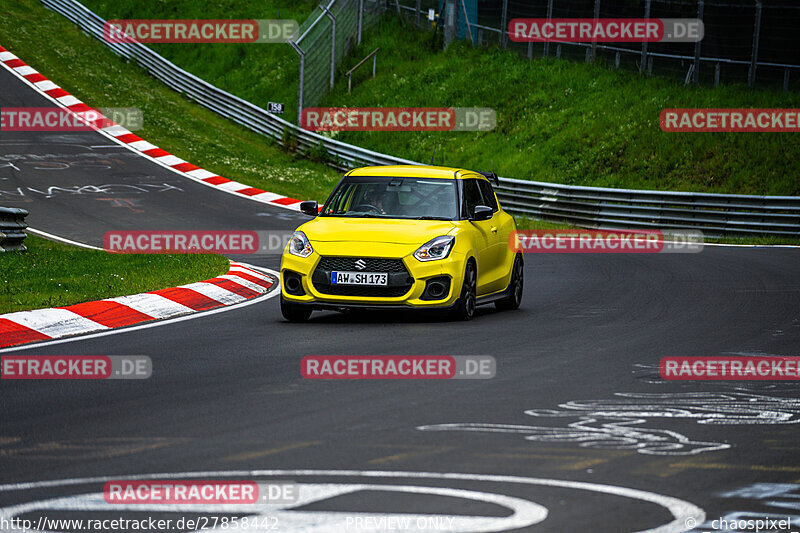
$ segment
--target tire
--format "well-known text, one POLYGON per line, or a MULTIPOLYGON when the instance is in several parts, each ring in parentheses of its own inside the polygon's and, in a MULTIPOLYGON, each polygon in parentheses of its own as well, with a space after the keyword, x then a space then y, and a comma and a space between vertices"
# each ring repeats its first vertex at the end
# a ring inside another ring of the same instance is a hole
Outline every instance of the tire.
POLYGON ((286 320, 290 322, 304 322, 308 320, 312 312, 312 310, 287 302, 281 295, 280 301, 281 313, 286 320))
POLYGON ((496 308, 501 311, 518 309, 521 303, 524 290, 524 263, 521 255, 517 253, 512 268, 512 273, 508 289, 508 295, 502 299, 495 302, 496 308))
POLYGON ((452 311, 452 318, 463 321, 467 321, 473 318, 477 304, 476 288, 477 286, 477 277, 476 268, 474 262, 470 260, 466 263, 464 278, 461 293, 458 302, 452 311))

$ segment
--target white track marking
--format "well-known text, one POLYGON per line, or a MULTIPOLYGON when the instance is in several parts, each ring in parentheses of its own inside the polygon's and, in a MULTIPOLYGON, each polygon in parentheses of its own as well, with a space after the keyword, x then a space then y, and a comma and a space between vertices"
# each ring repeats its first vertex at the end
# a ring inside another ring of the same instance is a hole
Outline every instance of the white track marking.
POLYGON ((218 175, 205 169, 199 168, 185 173, 188 175, 201 180, 218 175))
POLYGON ((79 99, 70 94, 56 98, 59 104, 66 107, 82 103, 79 99))
POLYGON ((129 332, 172 324, 178 322, 200 318, 215 314, 234 310, 266 301, 280 294, 279 285, 280 273, 269 269, 251 266, 250 268, 257 268, 273 275, 276 280, 275 288, 268 293, 237 304, 221 307, 206 311, 197 312, 172 318, 165 319, 122 328, 114 328, 96 333, 91 333, 84 335, 63 338, 0 349, 0 353, 7 353, 40 348, 53 345, 85 340, 129 332))
POLYGON ((41 236, 45 238, 64 243, 83 248, 97 250, 101 251, 104 249, 75 241, 49 233, 31 227, 27 227, 25 231, 41 236))
POLYGON ((142 152, 153 149, 158 148, 158 147, 145 140, 138 141, 127 144, 137 150, 142 152))
POLYGON ((199 479, 213 477, 222 479, 229 478, 246 479, 265 476, 289 478, 295 481, 301 476, 318 476, 414 479, 454 480, 458 481, 508 483, 523 485, 546 486, 595 492, 647 502, 663 507, 671 513, 674 519, 669 523, 638 533, 680 533, 691 529, 686 526, 687 520, 699 524, 705 521, 706 515, 704 510, 690 502, 652 492, 629 488, 603 484, 553 479, 500 475, 395 471, 321 470, 247 470, 238 471, 173 473, 148 474, 129 476, 105 476, 47 481, 15 483, 0 485, 0 492, 99 483, 115 480, 178 479, 199 479))
POLYGON ((267 291, 268 289, 238 276, 225 274, 227 275, 217 276, 222 279, 226 279, 244 287, 260 293, 267 291))
POLYGON ((264 192, 253 196, 253 198, 265 201, 266 202, 270 202, 276 199, 281 198, 282 198, 282 196, 274 193, 268 192, 264 192))
POLYGON ((103 300, 118 303, 127 306, 134 310, 154 318, 165 318, 181 314, 194 312, 194 310, 167 298, 156 294, 142 293, 138 294, 109 298, 103 300))
POLYGON ((230 181, 232 182, 228 182, 218 185, 217 187, 223 190, 233 191, 234 192, 249 188, 252 186, 241 183, 234 181, 230 181))
POLYGON ((207 297, 224 304, 227 305, 238 303, 248 299, 243 296, 239 295, 221 287, 210 283, 199 282, 189 284, 180 286, 182 288, 193 290, 207 297))
MULTIPOLYGON (((105 128, 101 129, 101 131, 107 134, 112 137, 117 137, 131 133, 129 130, 120 125, 115 125, 105 128)), ((115 144, 114 146, 119 146, 115 144)))
POLYGON ((48 308, 31 311, 14 312, 2 315, 3 318, 22 325, 50 337, 57 336, 71 335, 107 329, 105 326, 65 309, 48 308))
POLYGON ((37 72, 36 70, 31 67, 27 65, 24 66, 16 67, 13 69, 19 74, 23 76, 29 75, 37 72))
POLYGON ((43 80, 38 82, 34 83, 35 86, 42 91, 47 91, 58 88, 60 87, 50 80, 43 80))
POLYGON ((171 154, 169 155, 154 158, 157 162, 170 167, 187 162, 174 155, 171 154))

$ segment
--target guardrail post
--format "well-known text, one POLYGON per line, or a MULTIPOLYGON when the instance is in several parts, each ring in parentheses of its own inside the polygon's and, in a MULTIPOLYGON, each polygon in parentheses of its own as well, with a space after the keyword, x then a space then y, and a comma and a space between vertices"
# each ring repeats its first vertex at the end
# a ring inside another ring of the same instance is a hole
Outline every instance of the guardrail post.
MULTIPOLYGON (((547 10, 547 14, 546 18, 549 20, 552 19, 553 0, 548 0, 547 10)), ((550 44, 549 41, 545 41, 544 46, 543 54, 545 57, 549 55, 550 44)))
POLYGON ((299 73, 298 96, 298 111, 297 120, 299 124, 302 115, 303 107, 304 82, 305 68, 305 52, 293 41, 289 40, 288 42, 299 55, 300 62, 299 65, 299 73))
MULTIPOLYGON (((642 45, 641 57, 639 67, 639 72, 642 73, 645 69, 647 58, 648 42, 643 40, 642 45)), ((644 19, 650 19, 651 4, 651 0, 646 0, 645 5, 644 19)))
POLYGON ((789 87, 790 73, 789 69, 785 69, 783 83, 783 92, 787 92, 789 91, 789 87))
POLYGON ((719 62, 718 61, 715 65, 714 83, 714 87, 718 87, 719 86, 721 70, 721 66, 719 62))
POLYGON ((362 35, 363 18, 364 6, 364 0, 359 0, 358 14, 357 31, 357 45, 361 45, 362 35))
POLYGON ((753 87, 755 83, 758 57, 759 44, 762 8, 762 4, 760 0, 756 0, 754 28, 752 48, 751 58, 751 62, 748 74, 748 86, 753 87))
MULTIPOLYGON (((595 23, 599 19, 600 13, 600 0, 595 0, 594 5, 594 17, 595 23)), ((596 61, 596 55, 597 41, 593 39, 591 46, 591 61, 596 61)))
MULTIPOLYGON (((693 81, 695 84, 699 84, 700 61, 701 49, 701 41, 698 40, 695 44, 695 49, 693 75, 693 81)), ((704 4, 704 0, 698 0, 698 5, 697 18, 702 21, 703 20, 704 4)))
POLYGON ((320 7, 330 19, 332 24, 331 39, 331 52, 330 75, 330 88, 332 89, 334 85, 335 69, 336 59, 335 55, 336 51, 336 18, 327 6, 320 5, 320 7))
POLYGON ((508 35, 508 20, 507 16, 508 8, 508 0, 503 0, 501 22, 501 38, 500 42, 502 47, 505 48, 507 47, 508 35))
POLYGON ((27 226, 23 219, 29 214, 27 210, 16 208, 10 208, 0 207, 0 252, 15 251, 25 251, 24 241, 26 237, 25 229, 27 226))
POLYGON ((415 21, 416 26, 418 27, 420 26, 421 10, 421 0, 417 0, 416 4, 415 21))

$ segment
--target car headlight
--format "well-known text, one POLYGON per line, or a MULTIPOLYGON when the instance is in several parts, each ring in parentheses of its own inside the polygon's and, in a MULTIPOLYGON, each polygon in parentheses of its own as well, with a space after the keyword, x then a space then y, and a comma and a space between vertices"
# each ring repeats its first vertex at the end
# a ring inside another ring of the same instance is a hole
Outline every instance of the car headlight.
POLYGON ((304 258, 308 257, 314 251, 306 235, 301 231, 295 231, 289 242, 288 251, 290 254, 304 258))
POLYGON ((443 259, 447 257, 454 245, 455 237, 453 236, 439 236, 429 241, 414 252, 414 257, 420 261, 430 261, 443 259))

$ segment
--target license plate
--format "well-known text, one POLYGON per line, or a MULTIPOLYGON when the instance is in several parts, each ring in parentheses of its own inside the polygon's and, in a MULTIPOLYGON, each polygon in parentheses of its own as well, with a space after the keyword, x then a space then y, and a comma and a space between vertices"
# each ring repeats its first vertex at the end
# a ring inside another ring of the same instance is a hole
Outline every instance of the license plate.
POLYGON ((386 286, 388 281, 388 273, 366 272, 338 271, 333 271, 331 274, 331 283, 334 284, 359 285, 371 285, 386 286))

